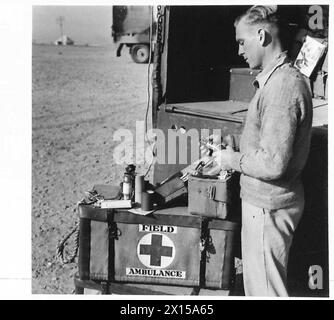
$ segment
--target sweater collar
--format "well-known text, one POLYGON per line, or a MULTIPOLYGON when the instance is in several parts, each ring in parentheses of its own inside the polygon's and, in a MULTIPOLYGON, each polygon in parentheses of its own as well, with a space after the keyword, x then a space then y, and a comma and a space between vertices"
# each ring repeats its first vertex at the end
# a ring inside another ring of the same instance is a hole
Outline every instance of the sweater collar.
POLYGON ((273 61, 268 64, 257 76, 253 82, 253 85, 258 89, 262 89, 264 85, 265 85, 269 78, 276 69, 285 63, 288 59, 287 55, 287 51, 283 51, 273 59, 273 61))

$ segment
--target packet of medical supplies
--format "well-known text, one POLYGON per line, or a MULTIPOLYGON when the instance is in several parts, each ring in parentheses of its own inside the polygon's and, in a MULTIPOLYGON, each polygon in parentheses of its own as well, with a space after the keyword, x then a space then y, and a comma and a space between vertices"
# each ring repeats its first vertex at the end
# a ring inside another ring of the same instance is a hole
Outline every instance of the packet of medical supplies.
POLYGON ((97 203, 102 209, 119 208, 130 208, 132 207, 132 203, 131 200, 100 200, 102 201, 98 201, 97 203))

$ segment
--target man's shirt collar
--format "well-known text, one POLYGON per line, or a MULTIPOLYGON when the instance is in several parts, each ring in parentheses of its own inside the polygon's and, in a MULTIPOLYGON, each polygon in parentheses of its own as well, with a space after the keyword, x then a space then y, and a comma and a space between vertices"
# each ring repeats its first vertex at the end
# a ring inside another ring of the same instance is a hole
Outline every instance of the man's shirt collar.
POLYGON ((253 82, 253 85, 258 89, 262 89, 264 85, 265 85, 269 78, 276 69, 283 64, 288 60, 287 53, 287 51, 283 51, 285 52, 282 52, 270 63, 259 73, 253 82))

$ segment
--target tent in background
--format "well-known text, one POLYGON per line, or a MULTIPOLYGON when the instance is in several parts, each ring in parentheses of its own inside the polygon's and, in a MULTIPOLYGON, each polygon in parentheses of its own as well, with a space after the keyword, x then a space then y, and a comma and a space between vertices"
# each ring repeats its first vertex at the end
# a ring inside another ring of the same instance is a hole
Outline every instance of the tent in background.
POLYGON ((55 43, 53 44, 58 45, 73 45, 74 43, 74 41, 72 39, 65 35, 64 35, 53 42, 55 43))

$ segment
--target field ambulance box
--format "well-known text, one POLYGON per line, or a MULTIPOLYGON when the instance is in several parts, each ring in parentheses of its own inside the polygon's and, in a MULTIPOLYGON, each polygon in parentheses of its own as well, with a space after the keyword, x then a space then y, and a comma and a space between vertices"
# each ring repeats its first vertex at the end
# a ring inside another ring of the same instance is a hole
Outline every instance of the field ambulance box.
POLYGON ((177 207, 158 210, 148 216, 136 215, 125 210, 111 209, 103 209, 88 205, 80 204, 78 209, 80 218, 79 259, 79 279, 84 280, 100 280, 116 282, 198 287, 228 290, 233 277, 234 265, 234 240, 239 230, 239 224, 228 221, 211 219, 190 215, 186 207, 177 207))

